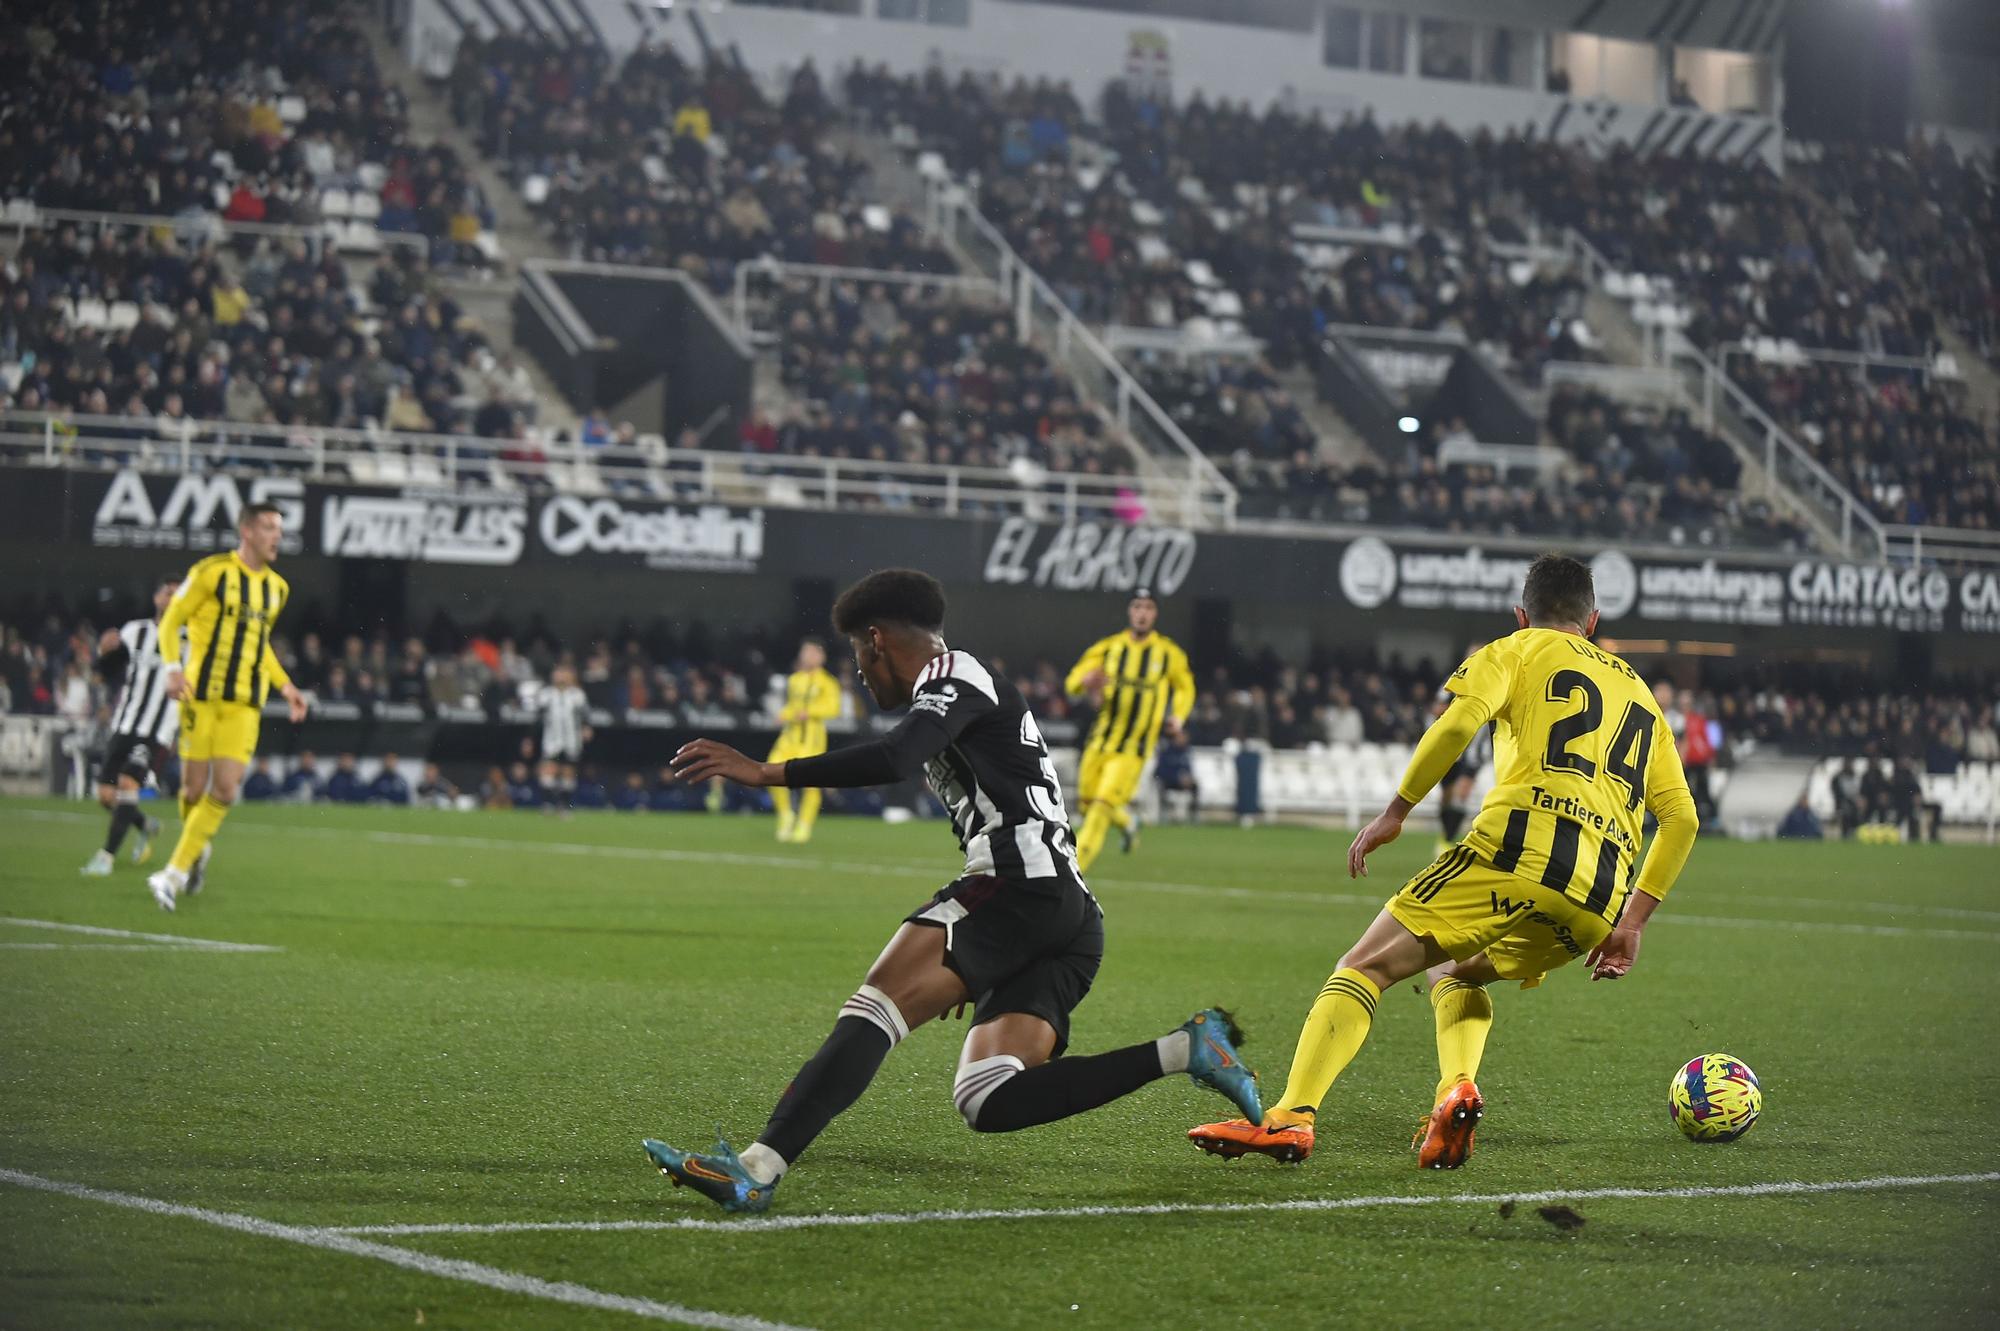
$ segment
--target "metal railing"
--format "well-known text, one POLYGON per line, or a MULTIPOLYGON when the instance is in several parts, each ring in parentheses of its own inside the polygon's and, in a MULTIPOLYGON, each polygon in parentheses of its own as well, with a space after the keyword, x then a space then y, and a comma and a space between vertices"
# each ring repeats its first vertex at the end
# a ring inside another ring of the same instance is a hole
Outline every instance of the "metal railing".
POLYGON ((1847 351, 1833 348, 1805 347, 1781 339, 1752 339, 1718 344, 1713 358, 1726 375, 1732 357, 1745 356, 1764 363, 1793 366, 1814 362, 1848 366, 1864 377, 1871 370, 1892 370, 1910 373, 1928 385, 1934 377, 1955 380, 1961 379, 1955 366, 1941 358, 1926 358, 1847 351))
POLYGON ((2000 564, 2000 531, 1897 524, 1885 524, 1882 529, 1885 541, 1885 555, 1892 562, 1919 564, 1928 562, 1948 565, 1965 564, 2000 564))
POLYGON ((1102 329, 1102 341, 1115 354, 1129 350, 1167 357, 1183 364, 1211 357, 1260 357, 1265 349, 1263 340, 1247 334, 1215 332, 1198 332, 1180 328, 1154 328, 1112 324, 1102 329))
MULTIPOLYGON (((1774 490, 1779 490, 1823 523, 1843 554, 1853 558, 1882 558, 1886 546, 1879 520, 1776 421, 1765 412, 1708 357, 1674 329, 1647 343, 1658 366, 1679 375, 1692 401, 1698 404, 1705 428, 1727 440, 1762 467, 1774 490)), ((1598 290, 1613 267, 1587 238, 1572 228, 1565 231, 1565 246, 1575 256, 1576 265, 1591 287, 1598 290)))
POLYGON ((1201 496, 1204 508, 1220 508, 1225 526, 1234 519, 1236 489, 1108 348, 1073 312, 1048 282, 1019 256, 1011 244, 970 200, 965 189, 954 182, 927 178, 924 211, 927 229, 945 238, 972 267, 997 281, 1013 311, 1020 337, 1038 343, 1088 394, 1104 406, 1119 427, 1165 474, 1188 481, 1201 496))
POLYGON ((1096 518, 1215 527, 1223 517, 1182 479, 1053 472, 1030 466, 990 468, 668 448, 658 437, 628 446, 309 427, 273 427, 225 422, 0 411, 0 466, 138 470, 162 475, 223 473, 396 489, 443 488, 562 493, 823 509, 862 508, 967 517, 1021 516, 1046 522, 1096 518))
MULTIPOLYGON (((347 223, 331 219, 321 223, 306 225, 231 221, 209 212, 189 212, 176 215, 158 215, 47 208, 17 199, 0 212, 0 228, 22 236, 30 229, 51 229, 68 223, 101 231, 120 228, 168 231, 183 239, 197 238, 215 240, 234 236, 304 242, 316 257, 329 242, 338 250, 347 223)), ((431 241, 422 234, 375 228, 374 235, 382 245, 428 251, 431 241)))
POLYGON ((990 303, 999 311, 1007 312, 1005 294, 999 284, 989 278, 956 274, 939 274, 785 262, 767 257, 738 264, 734 273, 731 308, 737 329, 753 346, 766 346, 781 340, 783 330, 758 328, 758 317, 769 312, 768 302, 754 288, 767 284, 811 283, 823 300, 837 283, 913 287, 950 292, 962 300, 990 303))

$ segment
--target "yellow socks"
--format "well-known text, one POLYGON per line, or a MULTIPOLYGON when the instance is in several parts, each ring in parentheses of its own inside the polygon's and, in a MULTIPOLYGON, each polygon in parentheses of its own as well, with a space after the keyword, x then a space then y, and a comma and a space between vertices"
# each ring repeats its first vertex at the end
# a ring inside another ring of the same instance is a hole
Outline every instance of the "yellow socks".
POLYGON ((1112 824, 1121 830, 1129 829, 1132 824, 1132 816, 1128 806, 1121 805, 1109 808, 1108 815, 1112 824))
POLYGON ((790 788, 778 786, 771 789, 771 794, 775 810, 779 820, 778 836, 782 839, 788 837, 793 826, 793 812, 790 788))
POLYGON ((1090 866, 1102 851, 1111 822, 1111 808, 1101 801, 1094 801, 1086 806, 1084 821, 1077 837, 1077 858, 1080 871, 1087 872, 1090 866))
POLYGON ((1493 1021, 1492 1002, 1484 988, 1447 977, 1432 985, 1429 997, 1434 1010, 1441 1079, 1432 1104, 1440 1102, 1460 1080, 1474 1082, 1493 1021))
POLYGON ((193 810, 199 802, 199 798, 192 798, 182 790, 177 799, 180 822, 185 824, 193 810))
POLYGON ((800 792, 798 812, 793 834, 796 841, 802 842, 809 839, 823 800, 823 791, 818 788, 807 788, 800 792))
POLYGON ((1357 970, 1342 967, 1329 978, 1313 1006, 1301 1032, 1286 1087, 1265 1118, 1268 1125, 1309 1121, 1335 1080, 1364 1044, 1380 994, 1378 987, 1357 970))
POLYGON ((171 866, 185 873, 192 868, 201 851, 208 845, 229 812, 230 806, 217 800, 212 796, 202 796, 184 819, 182 829, 170 862, 171 866))

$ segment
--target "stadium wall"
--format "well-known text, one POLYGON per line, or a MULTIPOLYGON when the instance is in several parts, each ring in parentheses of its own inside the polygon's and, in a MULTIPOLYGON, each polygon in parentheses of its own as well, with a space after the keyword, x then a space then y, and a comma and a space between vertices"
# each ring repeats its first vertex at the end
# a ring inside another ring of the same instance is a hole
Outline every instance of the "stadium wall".
MULTIPOLYGON (((1060 656, 1101 630, 1133 587, 1150 586, 1167 601, 1170 632, 1225 641, 1305 634, 1310 644, 1379 643, 1385 634, 1440 635, 1458 643, 1504 626, 1537 542, 1394 533, 1280 537, 1126 524, 1115 520, 945 519, 876 508, 834 511, 485 490, 367 489, 280 477, 21 469, 0 486, 0 546, 10 596, 70 598, 90 584, 124 590, 234 544, 233 513, 250 498, 278 501, 289 519, 284 570, 302 601, 335 596, 363 565, 414 623, 441 609, 460 622, 541 614, 560 629, 685 617, 808 623, 821 617, 836 584, 880 566, 918 564, 938 574, 983 623, 1006 624, 1005 644, 970 643, 988 650, 1060 656)), ((1897 569, 1791 556, 1634 555, 1594 542, 1565 542, 1595 568, 1607 632, 1621 638, 1698 640, 1771 655, 1831 648, 1894 673, 1989 662, 2000 631, 2000 570, 1897 569)))

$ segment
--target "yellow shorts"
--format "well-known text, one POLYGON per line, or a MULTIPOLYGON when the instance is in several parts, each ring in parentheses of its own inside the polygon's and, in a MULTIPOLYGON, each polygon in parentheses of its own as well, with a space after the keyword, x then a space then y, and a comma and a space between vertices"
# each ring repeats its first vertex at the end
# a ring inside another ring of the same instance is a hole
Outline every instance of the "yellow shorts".
POLYGON ((1609 935, 1613 924, 1556 889, 1493 867, 1468 846, 1459 845, 1446 851, 1387 903, 1387 910, 1412 933, 1433 938, 1454 960, 1463 961, 1484 952, 1502 978, 1520 981, 1522 989, 1537 986, 1548 972, 1589 953, 1609 935))
POLYGON ((259 735, 261 712, 259 708, 245 704, 225 702, 196 702, 181 704, 178 750, 183 761, 231 760, 248 764, 253 757, 259 735))
POLYGON ((827 750, 824 744, 816 745, 787 740, 782 734, 769 752, 766 761, 774 763, 780 763, 794 759, 821 755, 827 750))
POLYGON ((1134 755, 1086 750, 1080 758, 1078 785, 1079 804, 1101 802, 1120 807, 1130 804, 1137 792, 1145 765, 1145 758, 1134 755))

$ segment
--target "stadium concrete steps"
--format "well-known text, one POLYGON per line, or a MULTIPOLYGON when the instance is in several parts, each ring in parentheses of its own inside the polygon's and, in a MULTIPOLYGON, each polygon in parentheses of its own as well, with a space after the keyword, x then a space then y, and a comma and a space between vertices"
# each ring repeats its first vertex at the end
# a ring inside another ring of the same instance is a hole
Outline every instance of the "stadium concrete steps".
POLYGON ((1969 405, 1978 417, 1990 420, 2000 417, 2000 372, 1965 338, 1953 329, 1940 327, 1941 339, 1945 349, 1955 357, 1969 394, 1969 405))
POLYGON ((1278 374, 1280 385, 1292 398, 1318 438, 1318 460, 1324 464, 1352 466, 1364 463, 1380 463, 1379 455, 1334 406, 1321 400, 1313 376, 1305 367, 1294 367, 1278 374))
POLYGON ((1715 817, 1716 829, 1738 839, 1760 839, 1772 836, 1778 824, 1807 790, 1817 764, 1816 759, 1758 753, 1743 759, 1730 771, 1718 797, 1715 817))
MULTIPOLYGON (((1761 442, 1739 429, 1729 412, 1717 412, 1715 419, 1716 433, 1735 449, 1743 467, 1739 487, 1744 494, 1765 496, 1806 526, 1823 552, 1837 555, 1841 550, 1838 527, 1813 506, 1805 502, 1764 467, 1761 442)), ((1614 364, 1630 367, 1647 367, 1644 338, 1626 306, 1599 290, 1592 290, 1586 301, 1586 321, 1600 340, 1605 357, 1614 364)), ((1554 443, 1546 428, 1546 390, 1538 401, 1544 418, 1543 443, 1554 443)))
MULTIPOLYGON (((496 352, 514 350, 512 301, 520 264, 530 258, 565 258, 515 188, 479 150, 476 143, 453 121, 443 94, 408 63, 385 27, 377 24, 362 25, 385 78, 406 96, 413 140, 443 143, 455 150, 481 188, 493 212, 500 257, 484 277, 439 277, 453 299, 477 322, 496 352)), ((567 429, 573 434, 580 418, 534 356, 521 352, 514 359, 527 369, 538 401, 537 427, 549 430, 567 429)))

